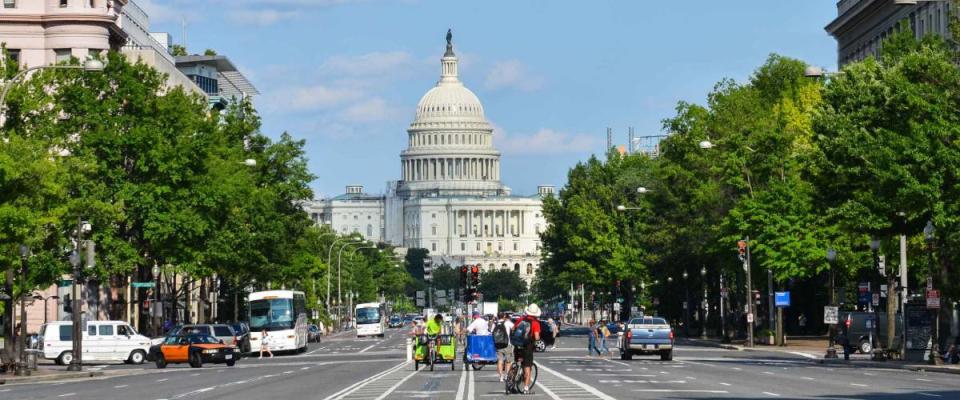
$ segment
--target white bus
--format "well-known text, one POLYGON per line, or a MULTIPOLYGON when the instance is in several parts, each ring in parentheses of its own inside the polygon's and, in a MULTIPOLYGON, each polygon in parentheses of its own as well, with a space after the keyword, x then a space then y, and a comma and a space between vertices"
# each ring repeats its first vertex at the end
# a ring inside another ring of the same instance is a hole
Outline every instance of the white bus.
POLYGON ((267 347, 272 351, 282 351, 303 352, 307 349, 308 326, 307 321, 305 296, 303 292, 286 290, 253 292, 248 296, 249 308, 250 348, 252 352, 258 352, 261 348, 262 332, 267 331, 267 347))
POLYGON ((383 337, 386 329, 386 312, 384 303, 362 303, 355 306, 355 324, 357 331, 357 337, 368 336, 376 336, 383 337))

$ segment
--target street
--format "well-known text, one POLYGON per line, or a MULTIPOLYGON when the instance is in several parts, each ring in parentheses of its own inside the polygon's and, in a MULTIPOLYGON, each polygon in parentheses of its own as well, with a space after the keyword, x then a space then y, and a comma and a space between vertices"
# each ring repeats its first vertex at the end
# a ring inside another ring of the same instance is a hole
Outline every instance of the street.
MULTIPOLYGON (((349 335, 327 338, 320 344, 312 344, 305 354, 279 356, 269 359, 246 358, 235 366, 209 365, 197 370, 180 364, 159 371, 151 364, 136 366, 117 364, 90 367, 106 372, 104 377, 64 382, 0 386, 2 399, 106 399, 135 397, 140 400, 167 399, 381 399, 486 399, 506 397, 492 365, 477 371, 465 369, 459 361, 451 372, 448 365, 438 365, 435 371, 424 370, 414 371, 412 364, 404 362, 406 330, 393 329, 382 339, 358 339, 349 335)), ((680 341, 673 362, 662 362, 655 357, 637 357, 631 361, 612 359, 588 359, 584 357, 585 330, 576 328, 564 331, 556 348, 535 356, 540 370, 535 392, 522 397, 535 399, 750 398, 861 398, 865 399, 956 398, 960 395, 960 383, 953 375, 858 367, 854 365, 821 365, 802 355, 773 352, 739 352, 680 341)))

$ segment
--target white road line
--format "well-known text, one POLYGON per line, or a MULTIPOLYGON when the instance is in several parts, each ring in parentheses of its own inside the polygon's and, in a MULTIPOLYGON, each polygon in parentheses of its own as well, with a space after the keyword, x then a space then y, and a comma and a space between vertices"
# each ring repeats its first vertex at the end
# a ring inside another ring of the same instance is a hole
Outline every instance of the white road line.
POLYGON ((768 371, 764 371, 763 373, 769 375, 774 375, 773 373, 768 371))
POLYGON ((766 395, 776 397, 780 397, 780 394, 769 392, 761 392, 766 395))
POLYGON ((386 398, 404 383, 420 371, 419 369, 412 372, 389 388, 380 396, 374 400, 382 400, 386 398))
POLYGON ((168 380, 168 378, 162 378, 164 379, 159 379, 155 382, 164 382, 168 380))
POLYGON ((59 397, 67 397, 76 395, 76 393, 66 393, 58 396, 59 397))
POLYGON ((850 385, 860 387, 868 387, 868 385, 864 384, 854 383, 850 383, 850 385))
POLYGON ((552 399, 555 400, 563 400, 557 394, 552 391, 546 386, 545 386, 538 382, 534 385, 541 390, 552 399))
POLYGON ((929 382, 933 382, 932 380, 920 378, 916 378, 917 381, 929 382))
POLYGON ((808 380, 812 381, 815 380, 814 378, 810 377, 801 377, 801 379, 808 380))
POLYGON ((619 365, 624 366, 629 368, 632 366, 629 364, 625 363, 608 359, 606 359, 606 361, 619 365))
POLYGON ((604 393, 592 386, 588 385, 584 383, 571 378, 547 367, 541 363, 537 363, 539 369, 556 376, 570 383, 579 387, 603 400, 615 400, 614 398, 604 393))
POLYGON ((465 364, 461 371, 461 375, 459 381, 458 387, 455 398, 457 400, 462 400, 464 396, 464 390, 466 382, 466 376, 468 367, 465 364))
POLYGON ((124 388, 128 387, 128 385, 127 385, 117 385, 113 387, 117 389, 124 388))
POLYGON ((929 393, 920 392, 916 392, 916 393, 924 396, 933 397, 942 397, 942 395, 935 394, 929 393))
POLYGON ((310 369, 310 367, 302 367, 301 370, 306 370, 310 369))
POLYGON ((790 351, 787 353, 804 357, 810 359, 818 359, 821 357, 814 355, 813 355, 801 352, 796 352, 790 351))
POLYGON ((731 384, 723 382, 719 382, 720 385, 727 386, 731 386, 731 384))
POLYGON ((360 389, 364 385, 381 378, 403 367, 409 363, 404 362, 379 373, 364 379, 353 384, 325 398, 324 400, 341 399, 360 389))
POLYGON ((475 379, 475 371, 472 370, 468 372, 468 385, 467 396, 466 400, 475 400, 475 392, 476 388, 475 379))
POLYGON ((363 353, 369 350, 374 347, 380 343, 375 343, 359 351, 359 353, 363 353))
POLYGON ((634 389, 633 392, 643 392, 666 393, 698 393, 721 394, 728 394, 728 391, 720 390, 704 390, 682 389, 634 389))

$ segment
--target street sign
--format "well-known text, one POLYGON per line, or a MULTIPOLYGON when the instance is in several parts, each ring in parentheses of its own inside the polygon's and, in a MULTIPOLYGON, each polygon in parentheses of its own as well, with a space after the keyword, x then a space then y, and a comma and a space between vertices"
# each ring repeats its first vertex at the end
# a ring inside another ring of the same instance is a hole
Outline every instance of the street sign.
POLYGON ((885 257, 884 255, 880 255, 878 261, 878 267, 880 275, 885 276, 886 276, 885 269, 885 257))
POLYGON ((940 297, 939 290, 931 290, 926 291, 926 307, 929 309, 940 309, 940 297))
POLYGON ((784 292, 775 292, 775 307, 788 307, 791 305, 790 294, 789 290, 784 292))
POLYGON ((880 295, 879 293, 876 293, 872 294, 872 305, 875 306, 879 306, 880 300, 880 295))
POLYGON ((880 287, 880 296, 884 298, 887 297, 888 286, 886 284, 882 284, 880 287))
POLYGON ((860 282, 858 286, 858 304, 864 305, 869 304, 871 300, 870 291, 870 282, 860 282))
POLYGON ((748 313, 747 316, 747 323, 753 323, 754 321, 754 317, 753 313, 748 313))
POLYGON ((724 287, 720 289, 721 296, 723 297, 727 297, 728 295, 728 288, 724 287))
POLYGON ((839 307, 835 306, 824 306, 824 324, 838 324, 838 311, 839 307))
POLYGON ((619 303, 615 303, 613 304, 614 312, 620 312, 621 306, 619 303))
POLYGON ((155 282, 151 281, 149 282, 133 282, 131 283, 131 287, 136 288, 154 288, 155 286, 155 282))
POLYGON ((933 278, 931 277, 927 277, 926 284, 926 290, 929 291, 933 290, 933 278))
POLYGON ((688 307, 688 305, 686 301, 685 300, 682 304, 682 307, 685 311, 688 307))
POLYGON ((419 307, 424 307, 426 303, 424 299, 422 298, 417 298, 416 301, 416 305, 419 307))
POLYGON ((63 279, 59 281, 59 286, 62 287, 68 287, 72 286, 73 282, 73 280, 67 279, 63 279))
POLYGON ((425 292, 423 291, 417 291, 416 294, 416 298, 419 300, 423 300, 425 297, 425 292))

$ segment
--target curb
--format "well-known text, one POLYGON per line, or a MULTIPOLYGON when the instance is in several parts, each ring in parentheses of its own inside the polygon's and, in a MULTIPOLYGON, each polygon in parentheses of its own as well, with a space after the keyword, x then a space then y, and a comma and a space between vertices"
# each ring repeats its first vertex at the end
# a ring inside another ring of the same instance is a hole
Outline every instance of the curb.
POLYGON ((10 384, 33 383, 39 383, 73 379, 98 377, 106 375, 101 371, 90 371, 86 372, 64 373, 46 375, 34 376, 16 377, 0 378, 0 385, 10 384))

